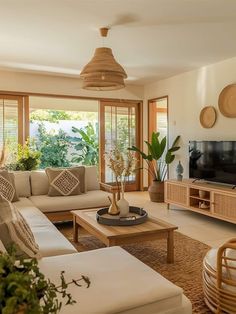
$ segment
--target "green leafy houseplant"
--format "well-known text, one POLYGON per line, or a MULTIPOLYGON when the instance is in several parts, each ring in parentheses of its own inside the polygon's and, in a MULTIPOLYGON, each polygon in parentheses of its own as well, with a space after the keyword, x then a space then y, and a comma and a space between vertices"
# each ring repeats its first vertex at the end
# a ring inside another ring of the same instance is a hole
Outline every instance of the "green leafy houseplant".
POLYGON ((68 285, 74 284, 80 288, 84 282, 87 288, 90 286, 90 281, 88 277, 84 276, 76 280, 66 283, 63 270, 60 277, 61 281, 59 286, 55 285, 40 272, 37 261, 36 259, 29 259, 16 261, 14 253, 14 249, 12 249, 10 254, 4 253, 0 253, 0 313, 5 314, 55 314, 59 312, 63 304, 58 298, 59 294, 65 301, 65 305, 71 305, 75 303, 71 294, 67 292, 68 285))
POLYGON ((79 137, 72 137, 71 140, 74 145, 74 148, 79 152, 77 153, 72 153, 73 157, 71 161, 75 163, 80 163, 81 161, 83 165, 98 165, 99 155, 98 132, 93 126, 91 123, 88 123, 88 124, 85 128, 81 128, 79 129, 75 127, 72 127, 72 131, 79 134, 81 136, 79 137))
POLYGON ((139 153, 148 165, 147 169, 152 177, 154 181, 164 181, 167 171, 167 165, 174 161, 175 157, 174 153, 181 148, 177 145, 181 136, 177 136, 172 145, 168 150, 167 147, 167 141, 166 136, 162 138, 162 140, 159 139, 160 133, 156 132, 158 133, 152 132, 151 142, 144 141, 148 148, 148 152, 147 154, 140 150, 138 147, 134 146, 128 149, 139 153))
POLYGON ((140 154, 147 164, 147 170, 150 174, 153 180, 155 186, 161 190, 156 193, 156 197, 153 186, 149 186, 149 191, 150 197, 152 201, 160 201, 160 202, 164 200, 164 188, 163 184, 161 185, 156 185, 157 182, 161 183, 165 180, 167 172, 167 166, 174 161, 175 157, 175 152, 181 148, 177 146, 180 138, 178 135, 170 148, 167 148, 167 140, 166 136, 159 140, 160 133, 152 132, 151 142, 145 141, 148 149, 148 153, 147 154, 142 151, 137 147, 133 146, 128 149, 136 152, 140 154))
POLYGON ((25 143, 24 145, 18 144, 18 147, 16 152, 15 153, 15 161, 11 164, 9 166, 10 169, 18 171, 26 171, 35 170, 39 167, 41 154, 40 152, 36 150, 35 146, 34 141, 30 141, 29 138, 25 143))

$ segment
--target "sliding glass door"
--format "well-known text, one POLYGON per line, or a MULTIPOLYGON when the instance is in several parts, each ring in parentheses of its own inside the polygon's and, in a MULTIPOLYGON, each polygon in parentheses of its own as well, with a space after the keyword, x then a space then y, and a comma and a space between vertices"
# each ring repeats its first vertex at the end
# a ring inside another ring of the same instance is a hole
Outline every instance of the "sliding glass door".
MULTIPOLYGON (((131 147, 132 145, 139 146, 139 104, 130 102, 125 103, 123 102, 101 101, 100 106, 100 146, 101 178, 102 182, 109 183, 114 183, 115 179, 113 174, 111 170, 106 166, 104 156, 105 153, 110 151, 112 148, 117 147, 122 152, 126 152, 128 147, 131 147)), ((139 174, 138 172, 127 178, 126 189, 128 191, 135 190, 139 190, 139 174)))

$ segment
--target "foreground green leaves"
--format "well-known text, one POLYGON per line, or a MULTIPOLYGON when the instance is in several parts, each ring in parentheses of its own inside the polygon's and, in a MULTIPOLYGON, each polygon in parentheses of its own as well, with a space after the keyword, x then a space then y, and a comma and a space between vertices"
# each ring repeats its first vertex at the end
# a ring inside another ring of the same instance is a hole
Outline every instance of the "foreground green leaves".
POLYGON ((38 267, 38 263, 36 259, 33 259, 16 261, 13 250, 10 255, 6 254, 0 253, 0 313, 5 314, 13 314, 17 313, 32 314, 55 314, 59 312, 63 303, 57 298, 60 294, 65 305, 71 305, 77 302, 73 300, 71 293, 67 293, 67 289, 70 284, 74 284, 80 288, 84 283, 87 288, 90 286, 90 281, 88 277, 82 275, 79 279, 67 283, 64 276, 64 271, 61 272, 60 279, 60 283, 59 287, 54 284, 41 273, 38 267))

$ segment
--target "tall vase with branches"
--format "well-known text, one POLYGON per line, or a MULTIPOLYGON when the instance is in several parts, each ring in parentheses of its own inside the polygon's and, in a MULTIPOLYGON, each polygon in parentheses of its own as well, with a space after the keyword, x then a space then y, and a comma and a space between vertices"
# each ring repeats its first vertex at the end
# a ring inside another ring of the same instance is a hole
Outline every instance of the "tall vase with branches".
POLYGON ((120 210, 120 215, 124 216, 128 214, 129 210, 129 205, 127 201, 125 200, 124 195, 126 180, 127 178, 135 172, 136 168, 137 160, 135 156, 135 153, 133 153, 129 151, 128 150, 126 154, 122 153, 117 147, 113 149, 112 149, 107 153, 105 155, 106 164, 112 171, 115 177, 116 183, 121 189, 121 199, 118 200, 117 204, 120 210))

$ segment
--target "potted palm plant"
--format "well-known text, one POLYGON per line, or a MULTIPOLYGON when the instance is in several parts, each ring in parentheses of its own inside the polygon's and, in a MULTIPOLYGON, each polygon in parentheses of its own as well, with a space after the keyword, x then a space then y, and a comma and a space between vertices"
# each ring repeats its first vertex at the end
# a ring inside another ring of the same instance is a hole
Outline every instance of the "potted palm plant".
POLYGON ((133 146, 128 149, 136 152, 140 154, 147 164, 148 167, 146 168, 153 180, 151 184, 148 189, 151 201, 156 202, 164 202, 164 181, 166 177, 167 173, 167 167, 170 163, 174 161, 175 157, 175 152, 181 148, 177 145, 181 136, 177 136, 172 145, 168 150, 167 147, 167 140, 166 136, 159 140, 160 133, 152 132, 151 142, 145 141, 148 149, 148 153, 147 154, 142 151, 137 147, 133 146))

